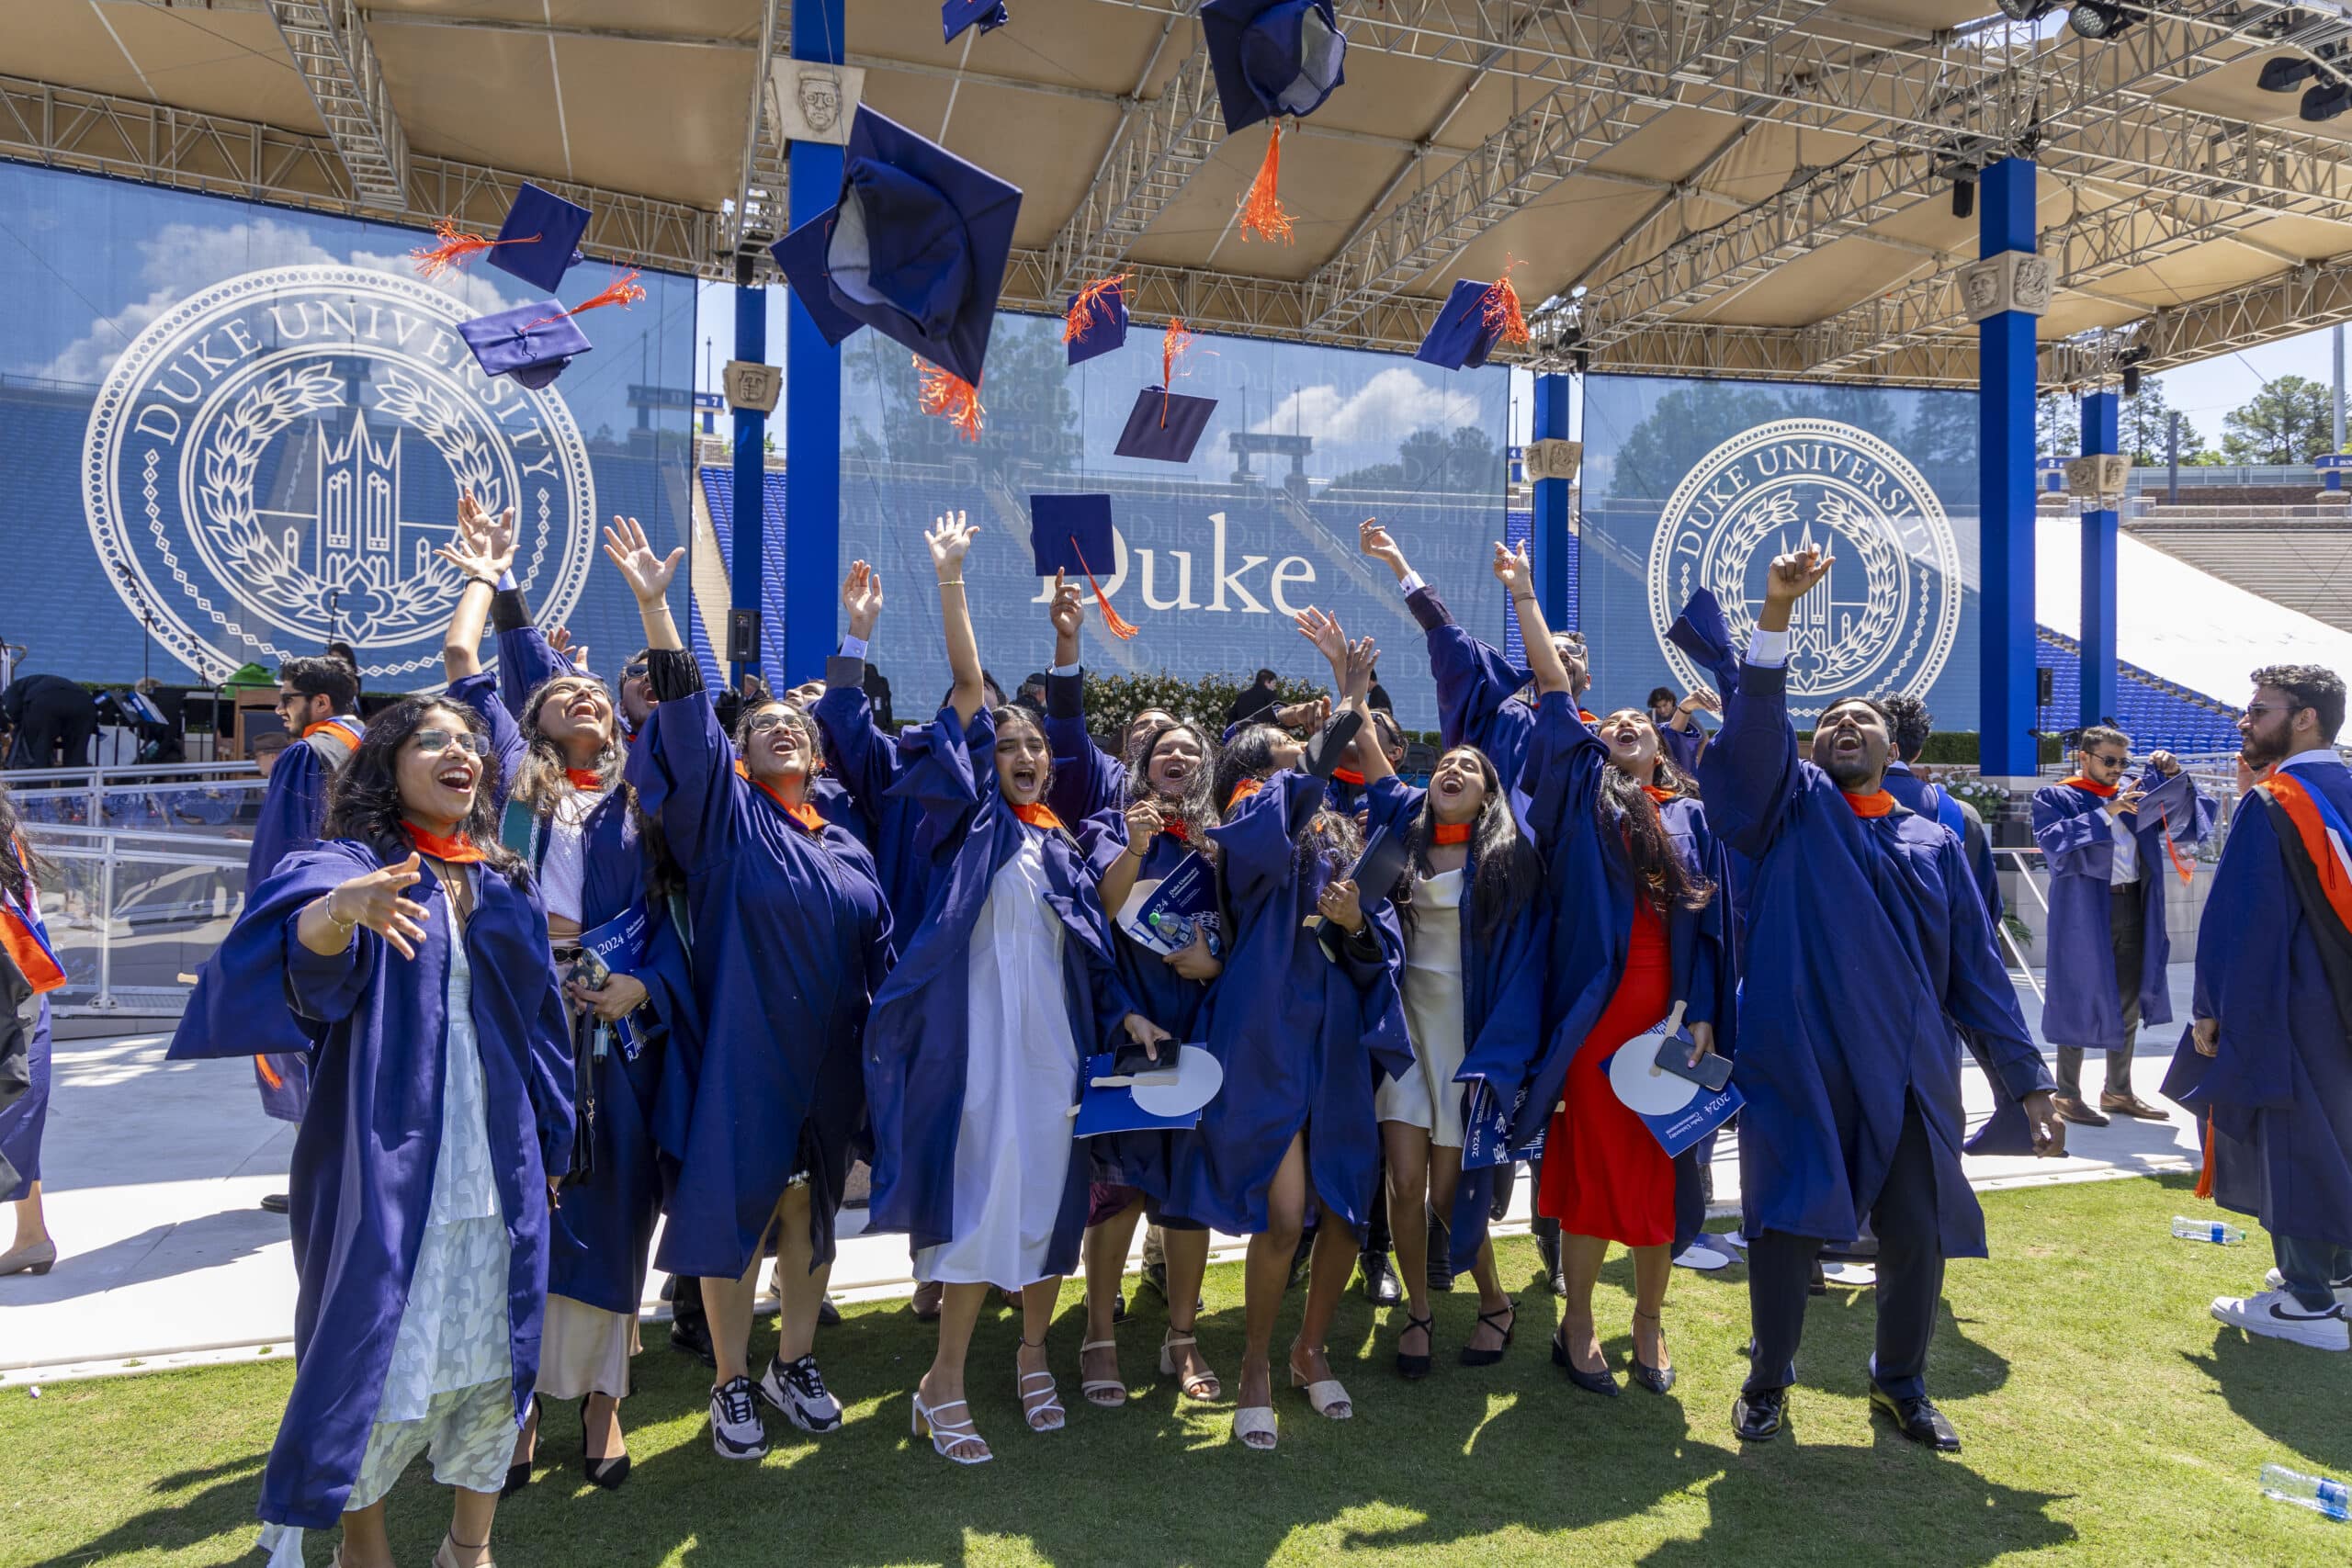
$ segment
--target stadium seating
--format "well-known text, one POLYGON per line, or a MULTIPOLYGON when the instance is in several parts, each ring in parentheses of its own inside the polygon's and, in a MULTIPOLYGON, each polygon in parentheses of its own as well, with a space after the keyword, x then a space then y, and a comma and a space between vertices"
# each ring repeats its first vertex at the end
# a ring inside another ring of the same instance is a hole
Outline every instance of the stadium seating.
MULTIPOLYGON (((2116 722, 2133 739, 2134 750, 2142 753, 2159 748, 2185 753, 2235 752, 2241 741, 2234 727, 2239 711, 2211 697, 2165 680, 2126 661, 2119 660, 2116 722)), ((2041 711, 2040 728, 2048 733, 2071 728, 2076 721, 2080 688, 2079 643, 2045 627, 2037 627, 2037 664, 2052 671, 2052 701, 2041 711)))

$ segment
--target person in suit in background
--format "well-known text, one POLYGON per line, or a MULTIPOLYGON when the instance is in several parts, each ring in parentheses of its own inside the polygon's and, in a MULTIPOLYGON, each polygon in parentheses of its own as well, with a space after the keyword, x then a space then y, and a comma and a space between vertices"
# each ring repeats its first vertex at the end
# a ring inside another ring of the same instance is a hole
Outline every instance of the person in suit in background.
POLYGON ((0 714, 15 735, 6 765, 13 769, 85 768, 92 766, 91 743, 97 728, 98 712, 96 699, 85 688, 60 675, 33 672, 15 679, 0 694, 0 714))
POLYGON ((1277 680, 1276 671, 1262 667, 1256 671, 1251 683, 1236 695, 1227 711, 1226 721, 1228 728, 1262 717, 1280 705, 1275 688, 1277 680))

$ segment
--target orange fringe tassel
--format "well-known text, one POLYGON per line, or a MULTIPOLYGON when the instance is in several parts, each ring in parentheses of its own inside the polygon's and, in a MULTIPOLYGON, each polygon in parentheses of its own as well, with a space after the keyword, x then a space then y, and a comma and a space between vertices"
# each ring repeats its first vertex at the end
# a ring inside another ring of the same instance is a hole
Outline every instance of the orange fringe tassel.
POLYGON ((426 278, 434 278, 447 271, 458 268, 474 254, 501 244, 536 242, 541 236, 534 235, 505 240, 492 240, 466 233, 458 227, 454 218, 446 216, 435 223, 434 231, 440 243, 435 246, 413 248, 411 254, 419 273, 426 278))
POLYGON ((615 304, 627 309, 646 298, 648 290, 633 281, 641 274, 632 268, 598 294, 553 316, 537 319, 525 329, 574 316, 583 311, 615 304))
POLYGON ((1277 193, 1281 126, 1276 120, 1263 162, 1241 205, 1240 225, 1245 242, 1252 235, 1272 242, 1292 243, 1293 218, 1280 203, 1277 193))
POLYGON ((1078 554, 1081 570, 1093 592, 1105 628, 1115 637, 1125 641, 1136 636, 1139 628, 1125 620, 1114 610, 1106 593, 1095 578, 1081 551, 1078 551, 1073 538, 1073 551, 1078 554))
POLYGON ((1076 341, 1086 333, 1098 318, 1108 321, 1108 309, 1104 302, 1107 297, 1118 294, 1129 275, 1122 274, 1088 284, 1080 291, 1066 315, 1063 343, 1067 345, 1076 341))
POLYGON ((913 360, 922 378, 918 395, 919 405, 923 414, 947 418, 966 441, 978 441, 984 413, 976 384, 968 383, 940 367, 927 364, 919 355, 913 360))
POLYGON ((2214 1179, 2211 1124, 2209 1112, 2203 1120, 2202 1134, 2202 1156, 2199 1177, 2193 1195, 2199 1200, 2210 1200, 2213 1197, 2214 1179))
POLYGON ((1181 318, 1171 318, 1164 333, 1162 348, 1163 367, 1162 383, 1163 403, 1160 423, 1161 428, 1166 428, 1170 394, 1174 378, 1173 367, 1175 363, 1189 348, 1194 335, 1181 318))
POLYGON ((1485 325, 1496 333, 1498 345, 1526 346, 1531 341, 1520 298, 1510 279, 1510 272, 1519 264, 1507 255, 1503 273, 1486 291, 1483 303, 1485 325))

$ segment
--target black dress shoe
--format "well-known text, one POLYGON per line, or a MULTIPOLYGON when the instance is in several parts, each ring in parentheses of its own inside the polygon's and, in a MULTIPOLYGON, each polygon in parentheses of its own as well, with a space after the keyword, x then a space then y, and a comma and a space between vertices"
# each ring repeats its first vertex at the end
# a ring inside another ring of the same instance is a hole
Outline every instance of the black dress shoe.
POLYGON ((616 1490, 626 1481, 630 1470, 631 1457, 625 1453, 616 1458, 598 1459, 586 1453, 587 1437, 587 1402, 583 1400, 582 1409, 583 1460, 583 1472, 592 1483, 605 1490, 616 1490))
POLYGON ((1114 1325, 1124 1323, 1128 1315, 1127 1304, 1124 1291, 1114 1292, 1113 1318, 1114 1325))
POLYGON ((1873 1411, 1887 1414, 1903 1438, 1941 1452, 1960 1452, 1962 1445, 1955 1429, 1939 1409, 1925 1396, 1897 1399, 1872 1381, 1870 1390, 1870 1403, 1873 1411))
POLYGON ((1736 1438, 1744 1442, 1760 1442, 1771 1440, 1781 1431, 1786 1416, 1787 1392, 1785 1388, 1742 1391, 1735 1400, 1733 1421, 1736 1438))
POLYGON ((1645 1365, 1637 1356, 1634 1359, 1631 1375, 1634 1382, 1657 1394, 1664 1395, 1674 1387, 1678 1372, 1672 1366, 1662 1370, 1645 1365))
POLYGON ((289 1213, 290 1201, 289 1195, 282 1193, 266 1194, 260 1200, 259 1206, 266 1212, 282 1214, 289 1213))
POLYGON ((1366 1301, 1375 1305, 1386 1306, 1398 1304, 1404 1299, 1400 1284, 1385 1252, 1361 1254, 1359 1260, 1363 1292, 1366 1301))
POLYGON ((1825 1268, 1817 1255, 1811 1266, 1811 1276, 1808 1287, 1808 1295, 1815 1297, 1826 1296, 1827 1287, 1825 1268))
POLYGON ((1425 1333, 1425 1343, 1431 1348, 1418 1355, 1408 1354, 1400 1349, 1396 1354, 1396 1371, 1407 1381, 1416 1381, 1427 1377, 1431 1370, 1434 1335, 1433 1314, 1429 1317, 1412 1317, 1408 1310, 1406 1333, 1419 1328, 1425 1333))
POLYGON ((1560 1258, 1559 1233, 1555 1222, 1547 1222, 1539 1218, 1531 1227, 1531 1233, 1536 1244, 1547 1284, 1555 1294, 1566 1296, 1565 1280, 1560 1258))
POLYGON ((1477 1319, 1480 1325, 1502 1333, 1503 1347, 1493 1349, 1476 1348, 1466 1344, 1459 1355, 1461 1364, 1467 1367, 1481 1367, 1498 1364, 1502 1360, 1515 1336, 1516 1311, 1515 1303, 1496 1313, 1479 1313, 1477 1319), (1507 1322, 1498 1323, 1498 1318, 1506 1318, 1507 1322))
POLYGON ((816 1320, 819 1326, 838 1326, 842 1321, 842 1315, 838 1308, 830 1296, 826 1295, 821 1299, 816 1320))
POLYGON ((1552 1358, 1555 1365, 1561 1368, 1572 1382, 1579 1388, 1602 1396, 1615 1398, 1621 1392, 1618 1382, 1605 1366, 1599 1371, 1585 1371, 1576 1367, 1560 1333, 1555 1333, 1552 1342, 1552 1358))

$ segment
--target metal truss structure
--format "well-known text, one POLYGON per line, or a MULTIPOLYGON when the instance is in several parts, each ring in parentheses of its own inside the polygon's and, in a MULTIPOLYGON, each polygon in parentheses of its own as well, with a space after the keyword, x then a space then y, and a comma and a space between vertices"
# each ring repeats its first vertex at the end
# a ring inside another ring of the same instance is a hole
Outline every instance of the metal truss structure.
POLYGON ((398 211, 405 207, 408 157, 407 141, 392 107, 378 61, 355 0, 269 0, 269 12, 361 201, 371 207, 398 211))
POLYGON ((728 250, 736 259, 737 272, 766 263, 768 250, 788 228, 788 148, 774 122, 768 88, 772 62, 790 56, 791 17, 789 0, 761 0, 761 31, 746 114, 743 148, 732 206, 724 215, 728 250))

